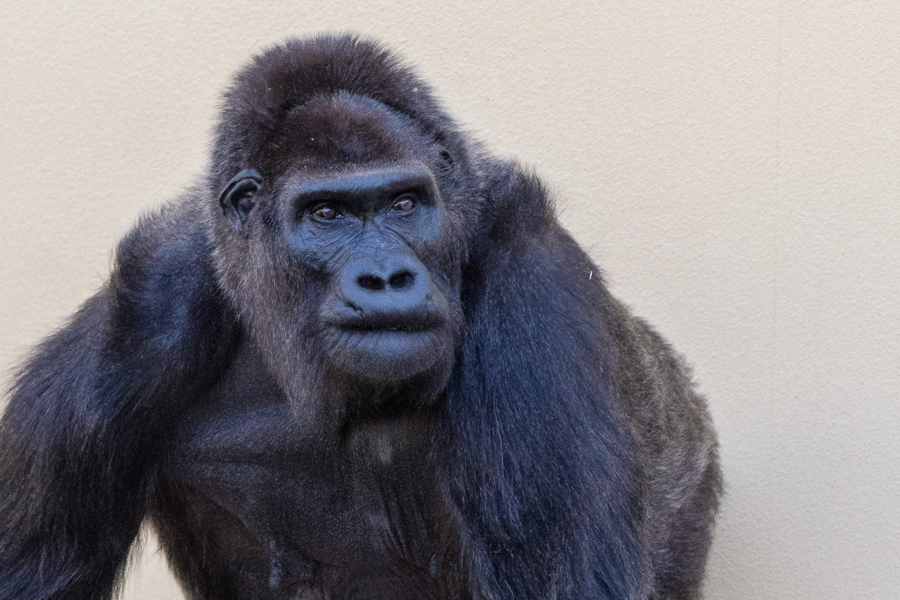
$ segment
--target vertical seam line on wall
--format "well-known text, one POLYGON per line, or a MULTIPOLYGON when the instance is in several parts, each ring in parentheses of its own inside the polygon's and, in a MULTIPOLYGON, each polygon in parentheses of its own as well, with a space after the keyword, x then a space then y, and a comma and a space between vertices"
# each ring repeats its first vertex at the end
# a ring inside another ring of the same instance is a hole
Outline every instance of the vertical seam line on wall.
POLYGON ((774 258, 773 273, 774 280, 773 291, 772 347, 773 351, 771 355, 773 360, 778 361, 779 315, 779 305, 782 261, 781 256, 782 249, 781 245, 783 224, 782 219, 782 189, 783 171, 782 148, 782 113, 784 30, 783 26, 784 12, 784 0, 781 0, 778 5, 777 28, 776 38, 777 42, 776 81, 776 130, 774 166, 775 168, 774 197, 774 217, 775 221, 773 229, 772 249, 774 258))

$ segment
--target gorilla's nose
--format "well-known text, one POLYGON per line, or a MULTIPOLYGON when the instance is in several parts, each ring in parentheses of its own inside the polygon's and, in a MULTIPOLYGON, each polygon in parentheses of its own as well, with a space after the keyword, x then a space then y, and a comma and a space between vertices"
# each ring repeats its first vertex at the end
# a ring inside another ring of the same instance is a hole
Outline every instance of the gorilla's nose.
POLYGON ((356 276, 356 282, 358 286, 366 290, 373 291, 380 291, 388 288, 392 291, 402 291, 413 286, 417 274, 407 269, 402 269, 391 273, 386 277, 380 274, 375 274, 367 272, 356 276))
POLYGON ((353 261, 344 268, 341 279, 341 292, 346 302, 374 328, 418 328, 416 322, 427 314, 431 281, 427 270, 418 259, 409 255, 394 255, 384 259, 363 258, 353 261))

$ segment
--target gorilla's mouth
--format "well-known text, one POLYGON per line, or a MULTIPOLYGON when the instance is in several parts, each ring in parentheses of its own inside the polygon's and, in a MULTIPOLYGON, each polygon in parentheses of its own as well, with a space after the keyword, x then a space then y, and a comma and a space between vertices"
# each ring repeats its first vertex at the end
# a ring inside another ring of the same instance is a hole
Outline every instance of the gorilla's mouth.
POLYGON ((432 368, 438 363, 449 359, 446 328, 447 320, 440 315, 432 313, 415 318, 399 318, 386 315, 371 315, 339 320, 330 324, 325 334, 331 365, 337 372, 350 377, 365 380, 395 380, 409 378, 432 368))
POLYGON ((378 330, 372 331, 350 330, 343 330, 338 333, 336 341, 345 353, 358 359, 362 359, 363 354, 370 355, 369 362, 379 363, 383 361, 392 361, 399 358, 408 359, 420 357, 424 354, 431 354, 433 348, 439 343, 439 335, 437 331, 413 331, 378 330))
POLYGON ((433 311, 422 311, 418 314, 405 314, 401 315, 389 314, 365 314, 333 320, 330 325, 346 332, 376 333, 421 333, 439 329, 446 321, 445 317, 433 311))

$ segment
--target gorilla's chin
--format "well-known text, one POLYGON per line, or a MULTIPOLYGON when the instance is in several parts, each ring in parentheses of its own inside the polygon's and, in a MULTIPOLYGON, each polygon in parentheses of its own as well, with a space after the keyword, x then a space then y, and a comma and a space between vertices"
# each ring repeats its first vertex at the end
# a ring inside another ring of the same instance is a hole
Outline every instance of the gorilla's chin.
POLYGON ((332 328, 327 334, 331 371, 338 376, 354 381, 376 384, 380 382, 396 384, 436 370, 442 371, 441 365, 451 365, 453 358, 453 346, 447 343, 447 333, 440 328, 421 331, 378 330, 364 331, 353 329, 332 328))

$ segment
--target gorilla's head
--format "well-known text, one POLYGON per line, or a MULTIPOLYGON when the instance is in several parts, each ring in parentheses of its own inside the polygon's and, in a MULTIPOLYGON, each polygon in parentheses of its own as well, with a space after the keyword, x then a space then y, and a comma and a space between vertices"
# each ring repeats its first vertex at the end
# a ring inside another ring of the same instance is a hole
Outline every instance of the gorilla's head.
POLYGON ((216 143, 210 193, 219 199, 210 214, 219 277, 250 333, 292 400, 303 401, 326 389, 350 410, 366 410, 387 401, 420 404, 434 399, 445 386, 452 370, 463 322, 460 295, 463 261, 481 204, 472 155, 450 118, 438 108, 427 87, 376 45, 351 38, 322 38, 312 41, 319 52, 294 54, 308 57, 303 64, 285 63, 279 56, 297 42, 268 51, 239 76, 226 101, 216 143), (347 55, 347 44, 360 59, 335 70, 334 55, 347 55))

